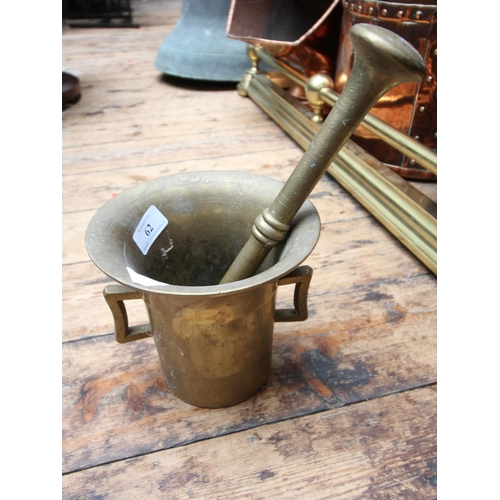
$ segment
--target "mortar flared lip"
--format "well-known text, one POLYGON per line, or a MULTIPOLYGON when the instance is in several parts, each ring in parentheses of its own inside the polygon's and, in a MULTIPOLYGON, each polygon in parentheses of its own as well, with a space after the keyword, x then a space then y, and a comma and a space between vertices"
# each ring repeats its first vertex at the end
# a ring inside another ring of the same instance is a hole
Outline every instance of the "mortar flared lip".
MULTIPOLYGON (((124 194, 128 197, 140 188, 138 184, 124 191, 108 201, 94 214, 87 228, 85 238, 85 244, 88 255, 96 267, 115 282, 141 292, 149 294, 195 296, 215 296, 233 294, 255 288, 269 282, 276 281, 290 273, 303 263, 310 256, 320 238, 321 224, 318 212, 310 200, 306 200, 291 223, 292 228, 299 223, 305 225, 308 234, 307 243, 293 253, 287 253, 275 264, 266 270, 248 278, 229 283, 203 286, 188 286, 168 284, 155 286, 144 285, 133 281, 124 265, 120 265, 114 260, 102 258, 102 250, 106 243, 107 232, 114 221, 113 219, 107 226, 102 224, 102 211, 104 207, 115 206, 117 211, 125 207, 124 201, 124 194)), ((243 172, 227 171, 203 171, 174 174, 142 183, 152 185, 156 182, 167 179, 174 181, 188 178, 191 174, 203 182, 217 175, 226 174, 228 178, 235 177, 259 180, 273 183, 278 186, 284 183, 265 176, 243 172)))

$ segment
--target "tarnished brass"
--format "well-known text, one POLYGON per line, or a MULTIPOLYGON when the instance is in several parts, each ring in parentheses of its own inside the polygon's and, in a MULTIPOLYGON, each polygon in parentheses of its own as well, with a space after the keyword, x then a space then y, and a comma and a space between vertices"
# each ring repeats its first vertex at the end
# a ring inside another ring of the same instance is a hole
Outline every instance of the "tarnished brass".
POLYGON ((105 287, 104 295, 114 317, 117 342, 127 342, 151 335, 155 341, 163 374, 172 393, 189 404, 202 407, 222 407, 236 404, 250 397, 262 387, 270 371, 274 321, 304 321, 307 317, 307 294, 313 270, 308 266, 300 265, 310 254, 318 240, 321 226, 318 213, 310 201, 306 202, 291 223, 291 228, 283 245, 273 250, 253 277, 233 283, 218 285, 220 279, 248 238, 255 218, 276 196, 283 184, 265 177, 237 172, 210 171, 178 174, 142 183, 121 193, 99 209, 89 224, 86 235, 86 247, 91 258, 100 269, 118 283, 105 287), (152 204, 168 219, 168 223, 144 256, 133 239, 133 235, 144 214, 152 204), (149 316, 150 324, 129 326, 125 302, 136 299, 144 300, 149 316), (292 309, 276 309, 276 293, 279 285, 295 285, 292 309), (133 279, 127 268, 160 284, 141 284, 133 279))
POLYGON ((353 70, 339 99, 282 189, 270 207, 257 217, 250 237, 242 250, 221 281, 223 283, 240 280, 254 274, 270 250, 283 239, 295 214, 310 194, 337 154, 374 104, 391 88, 401 83, 420 81, 426 72, 426 66, 418 52, 407 42, 392 32, 380 27, 363 24, 358 24, 351 29, 350 37, 355 51, 353 70))

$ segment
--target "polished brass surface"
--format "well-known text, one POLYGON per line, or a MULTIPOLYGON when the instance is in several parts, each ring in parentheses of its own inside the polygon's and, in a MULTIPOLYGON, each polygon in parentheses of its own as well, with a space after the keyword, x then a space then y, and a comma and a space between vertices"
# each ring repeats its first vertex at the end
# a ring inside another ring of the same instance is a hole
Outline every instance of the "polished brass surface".
POLYGON ((283 244, 268 255, 256 275, 244 280, 222 285, 218 282, 249 236, 254 219, 276 196, 283 184, 265 177, 237 172, 210 171, 172 175, 140 184, 121 193, 99 209, 89 224, 86 235, 86 248, 93 262, 106 274, 118 283, 105 287, 104 294, 115 321, 116 338, 121 343, 153 335, 162 371, 172 393, 189 404, 204 407, 222 407, 236 404, 248 398, 261 388, 270 370, 274 321, 304 321, 307 317, 307 293, 312 274, 310 266, 299 266, 312 251, 320 235, 320 219, 310 200, 306 202, 291 223, 291 227, 283 244), (144 256, 133 239, 133 234, 146 211, 153 205, 168 219, 168 223, 144 256), (148 311, 150 324, 129 326, 125 302, 142 298, 148 311), (276 293, 278 286, 294 284, 294 308, 276 310, 276 293), (126 268, 162 284, 158 285, 137 283, 126 268))
MULTIPOLYGON (((329 167, 327 171, 420 260, 437 275, 437 204, 404 179, 349 139, 329 167)), ((279 79, 274 79, 272 74, 256 74, 244 92, 274 120, 304 149, 308 147, 319 130, 319 124, 313 122, 310 109, 295 99, 283 88, 282 73, 279 79)))
POLYGON ((221 281, 223 283, 240 280, 253 275, 270 250, 283 239, 295 214, 310 194, 337 154, 371 108, 390 88, 405 82, 417 82, 421 80, 426 71, 425 63, 415 49, 400 37, 389 31, 379 27, 365 24, 359 24, 353 27, 350 34, 355 53, 353 70, 341 96, 321 127, 305 153, 269 209, 265 209, 256 220, 250 237, 242 250, 221 281))
MULTIPOLYGON (((312 108, 320 108, 323 103, 333 107, 340 96, 333 89, 333 81, 328 75, 318 74, 308 79, 303 73, 281 59, 273 57, 265 51, 257 48, 253 48, 253 58, 252 63, 254 68, 258 68, 258 61, 262 60, 284 74, 294 83, 305 88, 307 96, 312 108)), ((436 152, 419 141, 401 132, 386 122, 376 117, 370 112, 364 118, 361 125, 375 136, 397 150, 406 155, 424 168, 437 175, 437 156, 436 152)), ((322 122, 322 112, 315 110, 315 117, 313 121, 322 122)), ((253 74, 257 74, 257 69, 254 69, 253 74)))

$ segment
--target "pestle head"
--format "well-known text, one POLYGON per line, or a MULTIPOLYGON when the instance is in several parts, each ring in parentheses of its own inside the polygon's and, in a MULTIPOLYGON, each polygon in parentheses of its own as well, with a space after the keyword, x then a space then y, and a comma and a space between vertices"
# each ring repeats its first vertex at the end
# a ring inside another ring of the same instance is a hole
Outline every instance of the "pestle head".
POLYGON ((361 23, 363 24, 357 24, 351 28, 349 35, 354 48, 355 56, 355 61, 362 61, 364 65, 370 66, 374 68, 378 71, 383 67, 385 72, 396 76, 399 83, 412 82, 420 82, 427 72, 427 68, 422 57, 414 47, 408 42, 395 33, 382 27, 361 23))

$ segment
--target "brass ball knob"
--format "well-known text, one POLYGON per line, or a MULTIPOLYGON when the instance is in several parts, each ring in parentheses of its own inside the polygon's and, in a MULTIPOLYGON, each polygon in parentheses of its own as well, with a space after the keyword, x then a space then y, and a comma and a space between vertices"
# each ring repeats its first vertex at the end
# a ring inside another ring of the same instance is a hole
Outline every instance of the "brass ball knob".
POLYGON ((326 88, 333 89, 333 81, 331 77, 325 74, 319 73, 311 77, 308 81, 306 87, 306 96, 309 102, 313 105, 318 105, 323 104, 323 100, 320 94, 321 89, 326 88))
POLYGON ((306 84, 305 92, 307 100, 311 105, 314 111, 314 115, 311 120, 316 123, 321 123, 323 119, 321 112, 324 102, 321 96, 321 89, 326 88, 333 89, 333 81, 331 77, 325 74, 319 73, 311 77, 306 84))
POLYGON ((247 44, 247 50, 246 50, 248 58, 249 58, 252 64, 252 68, 258 68, 259 58, 257 54, 254 46, 250 44, 247 44))

